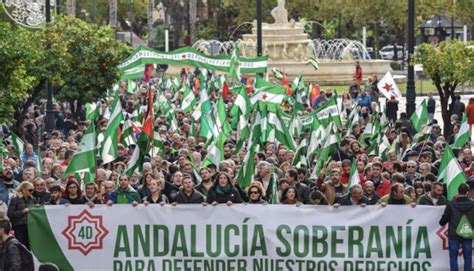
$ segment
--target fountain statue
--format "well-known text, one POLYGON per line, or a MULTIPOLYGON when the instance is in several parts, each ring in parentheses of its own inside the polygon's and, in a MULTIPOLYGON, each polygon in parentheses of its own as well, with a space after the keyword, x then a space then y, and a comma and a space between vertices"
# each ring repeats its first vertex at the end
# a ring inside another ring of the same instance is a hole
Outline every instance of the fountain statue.
MULTIPOLYGON (((348 39, 339 39, 331 41, 311 40, 305 30, 305 26, 307 22, 303 19, 297 21, 288 18, 288 12, 285 7, 285 0, 277 0, 277 6, 270 12, 275 23, 262 23, 262 36, 263 54, 268 56, 268 69, 277 68, 285 71, 289 78, 293 78, 301 74, 305 80, 331 81, 332 83, 341 82, 351 82, 354 69, 354 63, 356 59, 360 61, 365 74, 373 74, 384 75, 386 71, 391 70, 389 61, 379 60, 366 60, 370 57, 365 48, 359 41, 352 41, 348 39), (308 60, 314 56, 320 63, 320 69, 316 71, 311 65, 307 65, 308 60)), ((247 57, 257 57, 256 45, 257 35, 256 21, 253 21, 251 34, 243 34, 242 40, 238 44, 242 56, 247 57)))
MULTIPOLYGON (((390 61, 380 60, 371 60, 370 56, 365 47, 360 41, 347 39, 320 40, 320 39, 311 40, 304 27, 308 23, 303 18, 298 21, 288 18, 288 12, 285 7, 285 0, 277 0, 277 6, 270 12, 275 22, 262 24, 262 53, 268 57, 268 70, 275 68, 285 71, 289 79, 293 78, 298 75, 303 75, 304 80, 317 81, 322 84, 351 83, 354 70, 355 60, 359 60, 365 75, 376 74, 382 76, 390 69, 390 61), (313 57, 319 61, 319 70, 315 70, 311 65, 307 65, 308 60, 313 57)), ((256 35, 257 30, 256 21, 243 24, 252 24, 251 34, 244 34, 241 41, 235 42, 231 41, 201 40, 194 43, 193 47, 207 54, 215 55, 222 54, 231 55, 234 46, 238 46, 242 56, 252 58, 257 56, 256 35)))
POLYGON ((278 4, 271 12, 271 14, 275 21, 275 24, 288 24, 288 13, 285 7, 285 0, 278 0, 278 4))

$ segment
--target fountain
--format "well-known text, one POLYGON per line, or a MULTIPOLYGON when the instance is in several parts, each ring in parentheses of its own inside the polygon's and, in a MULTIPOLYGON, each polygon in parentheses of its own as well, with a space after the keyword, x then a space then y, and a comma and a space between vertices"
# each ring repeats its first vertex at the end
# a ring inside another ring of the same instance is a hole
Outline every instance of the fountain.
MULTIPOLYGON (((298 22, 292 19, 288 21, 288 13, 285 7, 285 0, 278 0, 278 5, 271 12, 275 22, 271 24, 265 23, 262 24, 263 48, 263 54, 268 56, 268 69, 277 68, 285 71, 289 78, 293 78, 298 75, 301 74, 305 80, 316 81, 327 84, 340 83, 347 83, 351 82, 354 71, 354 63, 356 59, 359 60, 365 75, 369 75, 376 74, 382 77, 387 71, 391 71, 390 65, 390 61, 378 60, 371 60, 366 48, 360 42, 346 39, 337 39, 328 41, 322 40, 310 40, 308 35, 305 31, 304 27, 307 22, 302 19, 298 22), (315 57, 319 62, 320 69, 317 71, 310 65, 305 65, 310 57, 315 57)), ((256 57, 256 21, 253 21, 252 34, 244 34, 242 40, 238 44, 241 54, 245 57, 256 57)))

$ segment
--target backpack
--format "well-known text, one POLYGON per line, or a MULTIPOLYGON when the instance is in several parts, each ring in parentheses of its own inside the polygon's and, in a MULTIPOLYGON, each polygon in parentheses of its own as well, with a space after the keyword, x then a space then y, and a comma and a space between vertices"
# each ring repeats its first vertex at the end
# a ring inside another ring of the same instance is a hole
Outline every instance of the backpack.
POLYGON ((7 246, 14 245, 18 248, 21 260, 21 270, 24 271, 33 271, 35 270, 34 266, 34 262, 32 253, 21 243, 16 239, 15 240, 14 238, 9 240, 7 246))
POLYGON ((460 220, 457 227, 456 228, 456 234, 461 237, 465 239, 474 239, 474 230, 473 230, 468 218, 466 215, 463 215, 460 220))

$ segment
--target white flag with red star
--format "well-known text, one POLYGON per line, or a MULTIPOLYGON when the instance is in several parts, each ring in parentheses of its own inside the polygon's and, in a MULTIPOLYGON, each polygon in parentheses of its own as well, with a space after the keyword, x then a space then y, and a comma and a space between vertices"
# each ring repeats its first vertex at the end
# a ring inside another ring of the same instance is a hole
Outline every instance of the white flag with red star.
POLYGON ((377 85, 378 88, 383 95, 389 100, 392 96, 396 99, 402 98, 402 95, 391 74, 388 70, 387 72, 377 85))

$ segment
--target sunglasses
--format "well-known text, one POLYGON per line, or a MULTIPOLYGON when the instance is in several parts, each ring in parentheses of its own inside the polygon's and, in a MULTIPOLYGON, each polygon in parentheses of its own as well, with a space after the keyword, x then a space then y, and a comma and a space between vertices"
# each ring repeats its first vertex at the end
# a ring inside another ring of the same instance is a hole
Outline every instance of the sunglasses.
POLYGON ((248 193, 253 194, 261 194, 257 191, 251 191, 248 193))
POLYGON ((34 192, 34 189, 30 189, 28 190, 30 193, 34 192))

